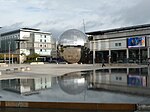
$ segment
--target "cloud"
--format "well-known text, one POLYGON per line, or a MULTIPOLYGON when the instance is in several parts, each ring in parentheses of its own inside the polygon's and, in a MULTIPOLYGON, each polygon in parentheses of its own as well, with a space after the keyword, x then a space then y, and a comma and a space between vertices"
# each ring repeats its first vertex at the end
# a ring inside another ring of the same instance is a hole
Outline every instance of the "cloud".
MULTIPOLYGON (((0 6, 1 18, 0 25, 5 26, 14 26, 15 23, 20 23, 22 24, 18 24, 19 27, 22 26, 37 28, 39 28, 44 31, 51 31, 55 38, 58 38, 61 33, 66 30, 74 28, 79 30, 84 31, 83 26, 83 20, 84 20, 86 31, 91 31, 107 29, 126 26, 131 25, 141 24, 150 22, 149 19, 150 15, 149 11, 149 7, 150 1, 146 0, 134 0, 130 1, 124 0, 91 0, 83 0, 81 1, 73 0, 22 0, 0 0, 0 6)), ((17 28, 17 24, 15 25, 17 28)))
POLYGON ((18 23, 20 22, 13 24, 9 26, 4 26, 0 29, 0 33, 4 33, 7 32, 18 29, 24 26, 22 24, 24 23, 18 23))
POLYGON ((136 25, 136 24, 140 24, 149 23, 150 21, 149 17, 150 19, 150 12, 149 14, 150 8, 150 1, 148 0, 141 0, 143 1, 139 1, 135 6, 128 8, 125 12, 124 10, 124 14, 123 12, 122 15, 121 19, 125 20, 124 21, 124 23, 136 25))

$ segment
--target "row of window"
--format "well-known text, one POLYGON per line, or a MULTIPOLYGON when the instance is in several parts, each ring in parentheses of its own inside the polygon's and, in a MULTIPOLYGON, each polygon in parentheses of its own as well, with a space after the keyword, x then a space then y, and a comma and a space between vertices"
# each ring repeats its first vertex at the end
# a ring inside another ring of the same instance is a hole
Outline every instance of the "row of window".
MULTIPOLYGON (((40 47, 43 47, 43 45, 40 45, 40 47)), ((44 47, 47 47, 47 45, 44 45, 44 47)))
POLYGON ((1 37, 1 40, 11 39, 15 38, 13 39, 18 39, 20 36, 20 34, 14 34, 16 35, 12 35, 1 37))
POLYGON ((42 37, 46 38, 48 36, 46 35, 43 36, 41 33, 41 39, 42 37))
MULTIPOLYGON (((41 38, 40 41, 41 42, 43 42, 41 38)), ((43 41, 46 42, 46 40, 43 41)))

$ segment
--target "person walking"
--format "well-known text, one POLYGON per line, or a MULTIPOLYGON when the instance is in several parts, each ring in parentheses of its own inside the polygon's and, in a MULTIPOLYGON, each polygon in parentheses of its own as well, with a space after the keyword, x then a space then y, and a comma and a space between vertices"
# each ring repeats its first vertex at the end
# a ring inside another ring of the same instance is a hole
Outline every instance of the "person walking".
POLYGON ((105 61, 106 60, 102 59, 102 67, 106 66, 105 65, 104 63, 105 61))

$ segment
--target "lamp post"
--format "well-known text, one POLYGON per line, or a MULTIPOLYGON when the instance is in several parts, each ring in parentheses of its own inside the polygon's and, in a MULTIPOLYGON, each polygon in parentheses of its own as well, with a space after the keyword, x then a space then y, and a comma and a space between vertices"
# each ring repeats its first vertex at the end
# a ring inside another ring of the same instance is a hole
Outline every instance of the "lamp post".
POLYGON ((95 64, 95 40, 93 38, 93 67, 95 64))
POLYGON ((10 65, 10 48, 11 42, 10 41, 8 42, 9 48, 9 67, 10 65))

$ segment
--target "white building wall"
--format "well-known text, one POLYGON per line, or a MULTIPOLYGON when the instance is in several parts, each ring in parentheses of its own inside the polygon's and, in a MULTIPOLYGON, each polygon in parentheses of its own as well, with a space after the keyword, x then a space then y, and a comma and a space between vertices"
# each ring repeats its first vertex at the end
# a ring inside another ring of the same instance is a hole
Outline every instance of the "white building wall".
POLYGON ((120 49, 126 49, 127 47, 127 39, 125 38, 119 38, 117 39, 110 39, 110 48, 111 50, 120 49))
POLYGON ((90 48, 92 51, 94 47, 96 51, 103 50, 109 50, 109 45, 110 47, 109 42, 109 40, 100 40, 96 41, 91 41, 90 44, 90 48), (93 46, 93 44, 94 44, 94 45, 93 46))
POLYGON ((20 39, 29 38, 30 38, 30 32, 22 31, 20 31, 20 39))
POLYGON ((99 39, 98 44, 99 45, 95 46, 99 48, 96 50, 109 50, 109 40, 100 40, 99 39))
MULTIPOLYGON (((40 39, 42 39, 42 36, 40 34, 36 33, 34 33, 34 42, 40 42, 40 39)), ((42 40, 42 42, 43 42, 43 41, 42 40)))
POLYGON ((52 39, 50 38, 52 38, 50 34, 40 33, 35 33, 34 36, 34 45, 35 53, 36 53, 42 56, 47 55, 51 56, 49 55, 51 55, 52 47, 52 41, 51 43, 52 39))
MULTIPOLYGON (((25 53, 23 54, 29 55, 30 54, 30 50, 28 49, 27 48, 28 43, 27 45, 28 41, 21 41, 20 44, 20 54, 25 53)), ((30 36, 30 32, 22 31, 20 31, 20 39, 25 39, 29 40, 31 37, 30 36)))

